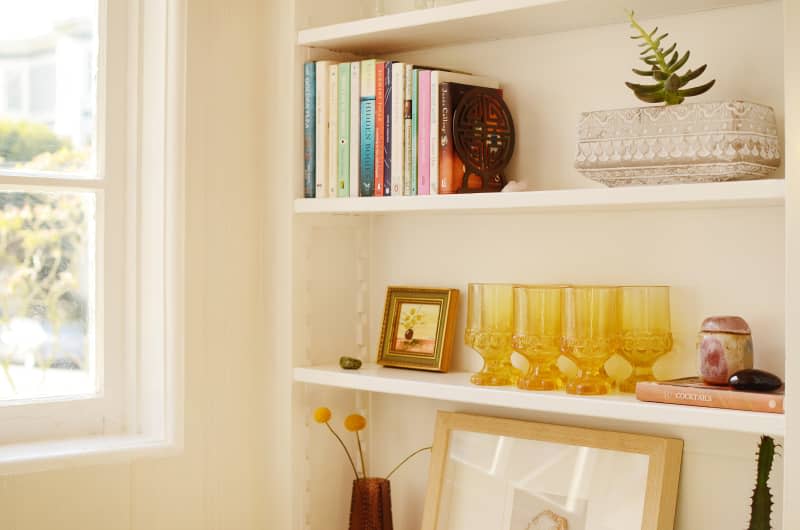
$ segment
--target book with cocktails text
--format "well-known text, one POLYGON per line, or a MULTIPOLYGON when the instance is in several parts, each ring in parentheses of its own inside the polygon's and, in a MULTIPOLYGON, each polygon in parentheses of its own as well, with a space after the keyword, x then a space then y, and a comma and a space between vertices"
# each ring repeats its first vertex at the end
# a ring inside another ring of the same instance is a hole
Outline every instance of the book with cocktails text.
POLYGON ((784 388, 771 392, 759 392, 736 390, 729 386, 716 386, 703 383, 701 379, 696 377, 692 377, 659 382, 639 382, 636 387, 636 398, 641 401, 739 410, 757 412, 784 413, 784 388))

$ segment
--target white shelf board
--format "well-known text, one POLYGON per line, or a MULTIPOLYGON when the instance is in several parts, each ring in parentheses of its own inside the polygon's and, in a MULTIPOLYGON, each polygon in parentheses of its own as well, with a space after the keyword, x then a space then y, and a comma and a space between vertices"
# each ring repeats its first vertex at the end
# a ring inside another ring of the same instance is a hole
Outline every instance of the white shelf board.
POLYGON ((294 368, 294 380, 298 382, 364 391, 508 408, 646 423, 653 423, 782 436, 785 431, 785 418, 783 414, 764 413, 642 402, 630 395, 614 394, 607 396, 575 396, 560 392, 531 392, 509 387, 479 387, 469 383, 470 373, 454 372, 444 374, 382 367, 374 364, 366 364, 358 370, 345 370, 336 365, 294 368))
POLYGON ((469 42, 476 42, 563 31, 626 22, 624 7, 633 9, 641 19, 690 13, 719 8, 758 3, 766 0, 671 0, 667 2, 656 0, 627 0, 623 2, 600 0, 471 0, 450 5, 411 11, 302 30, 298 34, 297 44, 365 55, 389 53, 469 42))
POLYGON ((693 207, 722 207, 783 206, 785 194, 785 182, 781 178, 756 181, 607 188, 592 188, 546 191, 419 196, 330 198, 296 199, 294 204, 295 212, 302 214, 321 214, 325 213, 354 214, 429 211, 508 211, 517 210, 554 211, 693 207))

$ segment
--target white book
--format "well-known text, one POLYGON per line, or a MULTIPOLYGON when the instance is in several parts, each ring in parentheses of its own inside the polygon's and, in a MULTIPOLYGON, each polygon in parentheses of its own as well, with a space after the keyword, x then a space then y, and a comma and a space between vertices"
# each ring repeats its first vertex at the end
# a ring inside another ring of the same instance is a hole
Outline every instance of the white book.
POLYGON ((328 131, 328 173, 327 177, 328 191, 328 197, 337 198, 338 171, 338 122, 337 118, 338 114, 338 64, 333 64, 329 66, 328 79, 329 77, 329 108, 328 131))
POLYGON ((350 164, 349 162, 350 175, 349 196, 354 197, 359 197, 359 173, 360 151, 360 61, 351 62, 350 103, 350 164))
POLYGON ((411 170, 411 120, 405 117, 408 110, 410 119, 411 105, 406 109, 406 99, 411 102, 411 71, 412 65, 403 63, 392 63, 392 195, 403 195, 407 178, 411 170))
POLYGON ((315 161, 315 197, 320 198, 328 197, 329 147, 329 119, 330 115, 329 98, 329 85, 327 81, 329 74, 329 68, 333 63, 329 61, 318 61, 315 66, 316 70, 316 117, 315 130, 316 134, 315 143, 316 154, 315 161))
POLYGON ((441 133, 440 128, 439 114, 440 110, 439 106, 440 94, 439 87, 441 83, 451 82, 488 88, 499 88, 499 82, 491 78, 466 74, 444 71, 431 71, 431 95, 430 100, 431 104, 430 155, 430 194, 439 194, 439 154, 441 133))

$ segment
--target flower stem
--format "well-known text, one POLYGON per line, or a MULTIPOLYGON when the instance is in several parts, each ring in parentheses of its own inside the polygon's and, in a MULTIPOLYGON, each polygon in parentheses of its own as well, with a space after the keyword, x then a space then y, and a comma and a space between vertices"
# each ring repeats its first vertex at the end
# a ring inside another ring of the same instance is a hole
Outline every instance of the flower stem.
POLYGON ((341 445, 349 461, 354 472, 355 478, 358 479, 359 477, 353 460, 346 446, 343 441, 340 437, 330 425, 327 421, 325 424, 341 445))
POLYGON ((355 432, 356 436, 358 445, 359 453, 361 461, 363 477, 366 478, 367 476, 363 451, 358 431, 355 432))
POLYGON ((386 477, 386 481, 404 464, 409 460, 418 454, 424 451, 429 450, 433 447, 430 446, 419 449, 412 453, 403 460, 396 466, 392 470, 386 477))

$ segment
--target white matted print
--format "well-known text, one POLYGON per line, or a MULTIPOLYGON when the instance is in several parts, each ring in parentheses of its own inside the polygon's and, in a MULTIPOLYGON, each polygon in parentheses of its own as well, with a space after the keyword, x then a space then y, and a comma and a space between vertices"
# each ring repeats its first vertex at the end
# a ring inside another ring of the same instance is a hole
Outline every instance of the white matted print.
POLYGON ((647 455, 614 451, 463 431, 452 431, 450 442, 450 453, 446 465, 438 530, 462 530, 494 528, 510 530, 639 530, 641 526, 649 459, 647 455))
POLYGON ((435 452, 434 472, 440 479, 429 485, 429 493, 438 493, 438 501, 426 505, 425 529, 446 530, 639 530, 643 528, 668 528, 674 518, 674 496, 678 491, 670 489, 679 471, 680 441, 624 434, 447 413, 440 413, 440 429, 436 432, 440 450, 435 452), (660 508, 653 500, 660 489, 666 493, 667 505, 660 508), (669 464, 665 472, 649 477, 649 473, 665 469, 659 461, 669 464), (535 439, 539 426, 544 439, 535 439), (495 425, 502 434, 489 432, 495 425))

